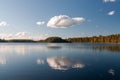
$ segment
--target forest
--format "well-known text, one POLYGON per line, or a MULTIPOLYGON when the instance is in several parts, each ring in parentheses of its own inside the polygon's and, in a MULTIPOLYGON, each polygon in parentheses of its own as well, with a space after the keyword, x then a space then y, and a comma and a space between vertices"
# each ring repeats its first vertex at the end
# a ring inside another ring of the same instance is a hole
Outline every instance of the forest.
POLYGON ((89 37, 80 37, 78 38, 79 37, 74 38, 70 38, 66 39, 67 41, 75 43, 120 43, 120 34, 111 34, 113 35, 101 36, 103 35, 89 37))

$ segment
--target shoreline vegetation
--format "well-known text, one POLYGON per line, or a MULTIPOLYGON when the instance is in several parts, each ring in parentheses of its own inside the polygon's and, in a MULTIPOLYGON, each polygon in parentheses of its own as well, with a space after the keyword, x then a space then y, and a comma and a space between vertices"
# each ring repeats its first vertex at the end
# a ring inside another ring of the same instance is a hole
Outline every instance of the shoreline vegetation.
POLYGON ((34 41, 35 40, 25 39, 18 39, 8 40, 0 39, 0 42, 20 42, 31 43, 35 42, 48 43, 101 43, 116 44, 120 44, 120 34, 111 34, 113 35, 101 36, 103 35, 88 37, 77 37, 71 38, 63 39, 60 37, 49 37, 44 40, 34 41))

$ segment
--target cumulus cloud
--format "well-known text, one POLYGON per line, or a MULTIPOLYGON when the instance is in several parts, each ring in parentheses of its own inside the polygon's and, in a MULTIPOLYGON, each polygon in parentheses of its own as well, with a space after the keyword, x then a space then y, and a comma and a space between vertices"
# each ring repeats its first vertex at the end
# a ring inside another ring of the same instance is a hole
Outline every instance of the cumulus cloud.
POLYGON ((0 27, 5 27, 9 25, 6 21, 1 21, 0 23, 0 27))
POLYGON ((104 3, 109 2, 115 2, 117 0, 103 0, 103 2, 106 2, 104 3))
POLYGON ((48 27, 55 28, 65 28, 70 27, 76 25, 78 25, 84 22, 86 20, 82 17, 78 17, 72 18, 66 15, 58 15, 60 16, 55 16, 50 19, 47 24, 48 27))
POLYGON ((115 14, 115 11, 112 11, 108 12, 108 15, 111 16, 115 14))
POLYGON ((79 61, 74 60, 66 57, 50 57, 52 58, 47 58, 47 61, 50 67, 57 70, 67 70, 73 68, 81 68, 85 67, 85 64, 84 64, 79 61))
POLYGON ((40 26, 45 24, 45 21, 40 21, 36 22, 36 24, 40 26))

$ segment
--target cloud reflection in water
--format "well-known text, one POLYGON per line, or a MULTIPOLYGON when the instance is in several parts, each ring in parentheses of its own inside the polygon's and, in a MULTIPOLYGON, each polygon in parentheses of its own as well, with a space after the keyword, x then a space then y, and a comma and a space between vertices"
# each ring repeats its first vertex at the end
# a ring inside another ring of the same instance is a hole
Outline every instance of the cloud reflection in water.
POLYGON ((46 50, 48 49, 44 46, 38 46, 24 45, 0 45, 0 54, 7 53, 16 53, 20 55, 24 55, 29 52, 33 50, 38 51, 42 50, 46 50))
POLYGON ((4 57, 0 57, 0 65, 3 64, 1 65, 6 64, 6 58, 4 57))
POLYGON ((115 70, 113 69, 109 69, 108 72, 110 74, 113 76, 115 75, 115 70))
POLYGON ((85 63, 84 65, 82 62, 75 60, 65 57, 50 57, 52 58, 47 58, 48 65, 52 68, 58 70, 67 70, 73 68, 81 68, 85 67, 85 63))
POLYGON ((40 59, 37 59, 37 64, 44 64, 45 63, 44 60, 40 59))

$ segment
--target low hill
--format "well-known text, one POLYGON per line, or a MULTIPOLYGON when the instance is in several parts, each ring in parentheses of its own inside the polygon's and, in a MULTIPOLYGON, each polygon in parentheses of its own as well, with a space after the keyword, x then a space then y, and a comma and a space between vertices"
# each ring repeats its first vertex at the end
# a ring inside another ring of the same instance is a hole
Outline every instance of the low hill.
POLYGON ((70 42, 59 37, 48 37, 48 38, 44 40, 44 42, 53 43, 66 43, 70 42))

